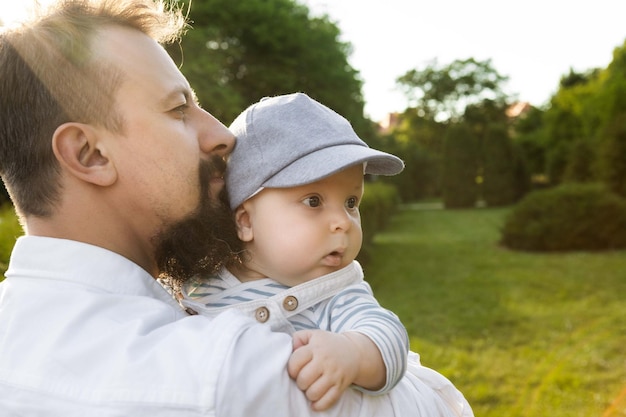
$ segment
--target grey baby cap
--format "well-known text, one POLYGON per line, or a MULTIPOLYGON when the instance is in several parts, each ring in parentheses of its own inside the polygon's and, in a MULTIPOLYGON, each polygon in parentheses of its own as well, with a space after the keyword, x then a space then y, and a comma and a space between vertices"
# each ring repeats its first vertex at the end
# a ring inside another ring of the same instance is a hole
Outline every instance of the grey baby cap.
POLYGON ((301 93, 264 98, 244 110, 230 125, 230 129, 237 139, 226 170, 226 185, 229 193, 231 210, 236 208, 263 188, 290 188, 315 182, 356 164, 365 163, 365 174, 394 175, 403 171, 404 163, 399 157, 371 148, 357 136, 348 120, 329 108, 301 93))

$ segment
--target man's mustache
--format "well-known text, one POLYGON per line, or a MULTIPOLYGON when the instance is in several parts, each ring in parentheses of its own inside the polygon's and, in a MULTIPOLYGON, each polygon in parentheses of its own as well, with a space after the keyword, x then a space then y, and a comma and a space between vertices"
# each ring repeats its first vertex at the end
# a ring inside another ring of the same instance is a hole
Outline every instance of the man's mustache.
POLYGON ((224 158, 215 155, 206 160, 201 160, 199 168, 200 182, 203 191, 207 191, 211 178, 221 178, 223 177, 227 167, 227 164, 224 158))

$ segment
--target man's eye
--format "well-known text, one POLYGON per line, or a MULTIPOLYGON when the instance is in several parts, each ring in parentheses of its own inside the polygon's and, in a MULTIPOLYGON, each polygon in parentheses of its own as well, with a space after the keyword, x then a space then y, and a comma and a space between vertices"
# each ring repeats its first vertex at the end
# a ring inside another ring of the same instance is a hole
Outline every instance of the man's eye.
POLYGON ((356 197, 351 197, 346 200, 346 207, 350 209, 356 208, 357 206, 358 201, 356 197))
POLYGON ((179 117, 184 118, 186 114, 186 112, 189 106, 188 104, 183 104, 171 110, 179 115, 179 117))
POLYGON ((317 196, 311 196, 309 197, 308 197, 303 200, 304 204, 310 207, 314 207, 313 208, 320 206, 321 202, 321 199, 317 196))

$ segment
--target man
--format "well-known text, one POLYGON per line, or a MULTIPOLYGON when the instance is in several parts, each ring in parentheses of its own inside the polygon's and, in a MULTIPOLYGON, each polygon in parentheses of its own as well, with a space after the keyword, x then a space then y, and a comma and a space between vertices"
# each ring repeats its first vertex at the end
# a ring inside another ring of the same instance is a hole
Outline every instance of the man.
MULTIPOLYGON (((195 102, 191 87, 159 43, 175 40, 185 27, 182 15, 150 0, 65 0, 31 24, 0 34, 0 172, 27 234, 16 243, 5 281, 0 286, 0 408, 2 416, 305 416, 313 413, 303 394, 287 375, 286 364, 293 348, 289 336, 272 332, 231 311, 213 319, 187 315, 155 279, 163 270, 176 277, 217 268, 237 247, 231 220, 217 197, 222 187, 223 158, 231 151, 235 140, 228 130, 195 102)), ((401 383, 390 396, 368 397, 351 390, 324 416, 390 415, 407 394, 401 383)), ((435 392, 425 388, 422 403, 426 410, 443 406, 435 392)), ((443 407, 439 415, 453 415, 443 407)))

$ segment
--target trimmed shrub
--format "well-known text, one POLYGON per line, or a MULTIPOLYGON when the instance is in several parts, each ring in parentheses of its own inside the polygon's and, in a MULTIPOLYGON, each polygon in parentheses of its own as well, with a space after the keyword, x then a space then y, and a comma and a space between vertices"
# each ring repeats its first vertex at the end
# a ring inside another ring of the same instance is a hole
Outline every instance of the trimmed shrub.
POLYGON ((516 162, 512 144, 508 136, 506 125, 496 124, 492 124, 487 127, 483 143, 483 172, 484 180, 482 186, 482 193, 485 203, 490 207, 511 205, 516 201, 518 193, 515 182, 516 180, 516 162))
POLYGON ((476 179, 478 170, 477 157, 477 153, 478 142, 476 137, 468 126, 464 124, 450 126, 445 136, 443 154, 442 189, 443 204, 447 208, 465 208, 474 207, 478 198, 478 190, 476 179))
POLYGON ((382 230, 387 224, 392 214, 394 213, 400 202, 399 194, 395 186, 382 182, 376 181, 374 182, 366 182, 364 196, 359 208, 361 216, 361 221, 363 232, 363 246, 358 258, 363 264, 369 258, 368 253, 375 234, 382 230))
POLYGON ((514 202, 518 201, 526 195, 531 190, 531 177, 522 148, 518 143, 512 142, 513 159, 514 167, 514 187, 515 191, 514 196, 514 202))
POLYGON ((611 126, 606 130, 605 137, 600 147, 600 151, 599 166, 601 179, 606 183, 611 191, 623 197, 626 197, 626 157, 626 112, 621 114, 611 126))
POLYGON ((410 141, 403 145, 403 149, 391 152, 401 157, 405 163, 405 168, 401 175, 396 175, 384 180, 387 182, 396 186, 401 197, 402 201, 414 201, 430 197, 440 196, 440 185, 439 181, 440 171, 440 158, 433 153, 427 150, 415 141, 410 141))
POLYGON ((595 149, 589 141, 580 139, 573 142, 571 145, 570 151, 563 175, 563 180, 566 182, 592 182, 594 179, 593 166, 595 158, 595 149))
POLYGON ((502 229, 501 243, 509 248, 533 251, 603 250, 622 248, 626 248, 626 200, 608 191, 604 186, 597 184, 575 184, 571 183, 547 190, 536 191, 526 196, 509 214, 502 229))

